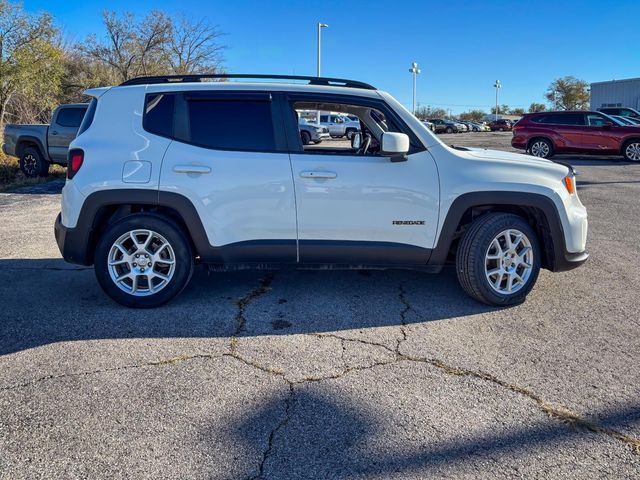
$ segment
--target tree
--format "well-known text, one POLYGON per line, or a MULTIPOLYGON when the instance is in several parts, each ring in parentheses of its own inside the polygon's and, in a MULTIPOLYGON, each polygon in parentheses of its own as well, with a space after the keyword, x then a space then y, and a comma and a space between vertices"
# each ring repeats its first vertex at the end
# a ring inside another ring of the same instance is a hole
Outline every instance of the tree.
POLYGON ((524 108, 517 107, 519 108, 514 108, 509 111, 509 114, 512 115, 517 115, 521 116, 525 114, 526 112, 524 108))
POLYGON ((481 110, 469 110, 471 111, 464 112, 459 115, 459 119, 477 122, 481 121, 485 118, 486 114, 487 113, 481 110))
MULTIPOLYGON (((498 114, 509 114, 510 109, 508 105, 504 104, 502 105, 500 105, 499 108, 498 114)), ((494 105, 492 108, 491 106, 491 113, 494 114, 496 113, 496 110, 494 105)))
POLYGON ((442 108, 434 108, 430 106, 418 106, 415 113, 416 117, 422 120, 426 120, 430 118, 444 118, 448 116, 446 110, 442 108))
POLYGON ((225 47, 217 43, 218 38, 222 35, 215 26, 210 25, 203 19, 193 22, 182 16, 177 23, 173 24, 173 27, 166 53, 168 62, 173 74, 202 73, 219 73, 222 69, 222 52, 225 47))
POLYGON ((55 105, 55 98, 59 91, 62 74, 62 51, 56 44, 57 30, 53 27, 52 20, 49 14, 32 15, 25 12, 20 4, 12 4, 5 0, 0 0, 0 125, 4 124, 7 110, 14 104, 20 108, 25 100, 32 102, 33 112, 37 118, 55 105))
POLYGON ((546 110, 546 106, 543 104, 534 102, 530 104, 528 111, 530 113, 542 112, 546 110))
POLYGON ((221 52, 225 47, 217 42, 221 34, 217 28, 203 19, 194 22, 184 17, 175 22, 166 14, 155 9, 139 22, 131 12, 118 15, 114 12, 103 12, 103 20, 106 30, 106 37, 100 39, 95 35, 90 35, 84 45, 78 48, 93 64, 93 70, 103 68, 113 77, 112 83, 119 83, 141 75, 201 73, 214 73, 222 70, 222 59, 221 52))
POLYGON ((554 109, 559 110, 584 110, 589 108, 589 97, 588 84, 586 81, 578 79, 573 76, 567 76, 554 80, 548 88, 545 96, 552 104, 554 109))

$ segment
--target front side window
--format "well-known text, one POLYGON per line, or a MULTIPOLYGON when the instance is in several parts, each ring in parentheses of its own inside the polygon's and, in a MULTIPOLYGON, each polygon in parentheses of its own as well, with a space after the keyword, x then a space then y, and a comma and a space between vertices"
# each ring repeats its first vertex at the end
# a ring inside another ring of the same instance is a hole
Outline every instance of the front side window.
POLYGON ((57 124, 62 126, 75 128, 79 127, 86 111, 86 108, 62 108, 58 113, 56 121, 57 124))
POLYGON ((188 117, 190 129, 190 143, 208 148, 255 151, 274 151, 276 146, 270 101, 265 101, 244 99, 204 98, 188 100, 188 117))

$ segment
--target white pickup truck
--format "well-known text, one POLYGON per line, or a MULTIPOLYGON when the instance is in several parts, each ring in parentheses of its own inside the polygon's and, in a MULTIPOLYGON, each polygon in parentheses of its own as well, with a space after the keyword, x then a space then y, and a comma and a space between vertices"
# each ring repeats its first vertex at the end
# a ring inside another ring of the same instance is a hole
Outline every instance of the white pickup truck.
POLYGON ((51 125, 43 124, 26 125, 14 124, 9 124, 5 127, 3 149, 5 154, 19 158, 19 165, 22 172, 28 177, 47 176, 50 163, 66 165, 69 144, 75 138, 87 108, 89 104, 67 104, 60 106, 53 112, 51 125))

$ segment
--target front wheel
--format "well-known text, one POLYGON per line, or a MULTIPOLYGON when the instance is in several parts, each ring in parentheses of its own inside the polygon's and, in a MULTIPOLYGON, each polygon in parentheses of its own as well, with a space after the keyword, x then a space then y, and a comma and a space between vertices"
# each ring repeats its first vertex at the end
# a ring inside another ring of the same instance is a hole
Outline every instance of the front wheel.
POLYGON ((309 145, 311 142, 311 138, 309 133, 305 131, 302 131, 301 134, 301 140, 303 145, 309 145))
POLYGON ((447 127, 445 131, 446 133, 450 134, 454 132, 453 128, 451 127, 447 127))
POLYGON ((104 291, 115 301, 125 306, 139 308, 153 308, 168 302, 185 288, 193 272, 194 264, 191 246, 181 228, 170 219, 153 213, 143 213, 128 216, 108 227, 99 239, 95 253, 94 266, 97 279, 104 291))
POLYGON ((536 282, 539 273, 541 256, 538 239, 532 228, 523 218, 513 214, 497 213, 489 213, 476 219, 465 233, 460 243, 456 258, 456 266, 458 279, 465 292, 476 300, 490 305, 503 306, 518 304, 524 301, 536 282))
POLYGON ((356 131, 355 129, 350 128, 346 130, 346 136, 348 140, 352 140, 351 139, 356 131))

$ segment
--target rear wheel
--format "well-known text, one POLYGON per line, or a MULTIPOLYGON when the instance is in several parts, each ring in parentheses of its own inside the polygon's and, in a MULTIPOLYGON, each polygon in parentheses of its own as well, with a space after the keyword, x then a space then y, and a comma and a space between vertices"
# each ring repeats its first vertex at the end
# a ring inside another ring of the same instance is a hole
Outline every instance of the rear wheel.
POLYGON ((351 139, 356 131, 356 129, 350 128, 349 127, 346 131, 346 136, 348 140, 352 140, 351 139))
POLYGON ((162 216, 149 213, 128 216, 110 226, 102 235, 96 247, 94 265, 96 277, 103 290, 115 301, 125 306, 139 308, 150 308, 159 306, 169 301, 185 288, 193 272, 194 264, 191 246, 180 227, 172 221, 162 216))
POLYGON ((640 139, 638 140, 632 140, 626 144, 623 150, 623 154, 626 160, 636 162, 640 162, 640 139))
POLYGON ((311 138, 309 133, 305 131, 302 131, 301 134, 301 138, 303 145, 307 145, 311 142, 311 138))
POLYGON ((501 213, 489 213, 475 220, 463 236, 457 253, 456 264, 459 282, 467 294, 479 301, 490 305, 503 306, 513 305, 523 302, 537 280, 540 268, 540 250, 537 236, 529 224, 522 218, 516 215, 501 213))
POLYGON ((534 139, 530 144, 528 150, 531 155, 542 158, 549 158, 554 154, 552 143, 545 139, 540 138, 538 139, 534 139))
POLYGON ((453 128, 449 126, 449 127, 446 128, 445 132, 449 134, 453 133, 454 132, 453 128))
POLYGON ((48 174, 49 166, 49 162, 46 161, 38 149, 33 147, 28 147, 24 149, 19 161, 19 167, 25 176, 30 178, 41 177, 46 177, 48 174))

